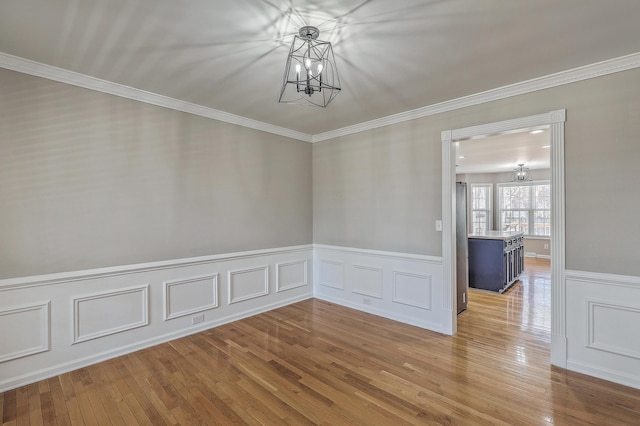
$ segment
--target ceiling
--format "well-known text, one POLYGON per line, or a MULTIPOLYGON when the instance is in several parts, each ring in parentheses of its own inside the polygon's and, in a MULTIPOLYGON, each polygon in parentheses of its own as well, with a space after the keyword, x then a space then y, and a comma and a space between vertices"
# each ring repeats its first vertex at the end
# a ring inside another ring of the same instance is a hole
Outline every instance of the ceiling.
POLYGON ((1 0, 0 5, 0 52, 288 129, 313 135, 570 69, 634 53, 640 52, 639 0, 395 0, 233 0, 1 0), (321 30, 320 39, 332 41, 343 92, 325 109, 277 103, 286 57, 293 36, 302 25, 315 25, 321 30))
POLYGON ((548 129, 537 129, 542 133, 531 133, 532 129, 523 129, 525 130, 510 133, 486 136, 457 142, 456 148, 456 173, 460 174, 467 173, 485 173, 512 172, 520 163, 531 169, 550 169, 550 137, 548 129))

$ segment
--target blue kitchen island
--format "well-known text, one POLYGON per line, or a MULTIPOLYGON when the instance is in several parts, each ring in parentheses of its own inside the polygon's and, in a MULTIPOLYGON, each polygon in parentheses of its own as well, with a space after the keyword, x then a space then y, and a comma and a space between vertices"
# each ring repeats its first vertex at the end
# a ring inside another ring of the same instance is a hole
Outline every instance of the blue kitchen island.
POLYGON ((468 234, 468 253, 469 287, 502 293, 518 280, 524 268, 524 233, 494 231, 488 231, 482 234, 468 234))

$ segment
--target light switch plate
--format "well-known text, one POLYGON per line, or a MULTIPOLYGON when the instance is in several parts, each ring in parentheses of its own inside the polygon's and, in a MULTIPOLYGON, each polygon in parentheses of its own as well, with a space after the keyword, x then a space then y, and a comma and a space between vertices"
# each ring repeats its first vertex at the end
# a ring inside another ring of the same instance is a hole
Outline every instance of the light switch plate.
POLYGON ((442 231, 443 229, 442 220, 436 220, 436 225, 435 223, 436 231, 442 231))

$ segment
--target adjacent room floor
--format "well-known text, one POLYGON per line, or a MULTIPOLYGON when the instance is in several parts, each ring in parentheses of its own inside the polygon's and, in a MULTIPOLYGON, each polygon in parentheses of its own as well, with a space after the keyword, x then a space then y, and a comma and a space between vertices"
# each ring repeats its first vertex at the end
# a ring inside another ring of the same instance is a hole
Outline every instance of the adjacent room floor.
POLYGON ((459 333, 453 338, 318 300, 311 299, 0 394, 0 416, 3 424, 156 424, 260 424, 395 425, 399 424, 618 425, 638 424, 640 417, 640 391, 549 366, 549 265, 530 263, 521 280, 503 295, 471 290, 468 310, 459 316, 459 333))

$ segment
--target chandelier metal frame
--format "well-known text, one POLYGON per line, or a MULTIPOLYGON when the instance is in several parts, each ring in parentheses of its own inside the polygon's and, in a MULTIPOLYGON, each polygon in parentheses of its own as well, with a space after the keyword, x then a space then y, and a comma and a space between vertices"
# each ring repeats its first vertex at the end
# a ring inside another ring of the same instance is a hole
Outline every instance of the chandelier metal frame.
POLYGON ((517 168, 514 169, 512 174, 512 178, 511 180, 515 182, 520 182, 531 181, 532 179, 531 173, 529 168, 525 167, 524 168, 524 163, 520 163, 517 168))
POLYGON ((330 42, 318 40, 320 32, 315 26, 305 26, 299 29, 299 35, 295 36, 288 55, 279 99, 280 103, 290 103, 320 107, 326 107, 337 95, 341 90, 340 83, 332 47, 330 42))

